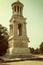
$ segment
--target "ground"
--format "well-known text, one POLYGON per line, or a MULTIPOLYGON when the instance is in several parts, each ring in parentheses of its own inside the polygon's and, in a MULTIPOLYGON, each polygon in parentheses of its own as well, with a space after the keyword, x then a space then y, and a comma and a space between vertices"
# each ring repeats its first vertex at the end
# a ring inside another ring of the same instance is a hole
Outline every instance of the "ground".
MULTIPOLYGON (((43 65, 43 60, 27 60, 23 61, 19 61, 9 62, 4 63, 0 62, 0 65, 43 65)), ((43 58, 43 55, 35 55, 40 57, 43 58)))
POLYGON ((0 65, 43 65, 43 61, 36 61, 32 60, 30 61, 29 59, 28 61, 24 61, 14 62, 4 63, 0 63, 0 65))

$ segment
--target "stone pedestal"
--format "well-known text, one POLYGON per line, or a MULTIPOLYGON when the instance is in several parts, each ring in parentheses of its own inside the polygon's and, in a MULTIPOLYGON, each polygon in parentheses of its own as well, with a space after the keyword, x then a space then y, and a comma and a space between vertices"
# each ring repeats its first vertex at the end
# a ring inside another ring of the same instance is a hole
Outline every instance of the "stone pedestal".
POLYGON ((25 56, 29 56, 29 54, 30 50, 27 48, 11 48, 13 49, 9 48, 10 51, 11 49, 10 55, 13 57, 17 57, 15 58, 20 57, 21 58, 25 56))

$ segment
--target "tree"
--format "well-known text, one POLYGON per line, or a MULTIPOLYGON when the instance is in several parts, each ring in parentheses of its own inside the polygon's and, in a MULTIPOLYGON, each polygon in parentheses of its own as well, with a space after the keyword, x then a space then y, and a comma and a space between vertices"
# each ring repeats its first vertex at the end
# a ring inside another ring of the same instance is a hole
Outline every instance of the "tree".
POLYGON ((8 36, 9 38, 8 32, 6 27, 3 27, 0 23, 0 56, 2 56, 6 53, 8 46, 8 36))
POLYGON ((34 48, 29 47, 30 51, 30 53, 34 53, 34 48))
POLYGON ((41 42, 40 47, 40 53, 43 53, 43 42, 41 42))
POLYGON ((40 52, 38 48, 37 47, 34 51, 34 54, 39 54, 40 52))

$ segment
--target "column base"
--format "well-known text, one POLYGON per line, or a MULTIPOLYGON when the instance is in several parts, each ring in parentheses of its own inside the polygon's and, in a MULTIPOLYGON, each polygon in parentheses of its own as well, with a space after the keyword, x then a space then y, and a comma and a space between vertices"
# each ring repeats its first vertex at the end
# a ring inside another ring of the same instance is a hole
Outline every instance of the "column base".
POLYGON ((29 48, 9 48, 6 54, 6 57, 9 56, 9 58, 18 58, 27 57, 31 54, 29 48))

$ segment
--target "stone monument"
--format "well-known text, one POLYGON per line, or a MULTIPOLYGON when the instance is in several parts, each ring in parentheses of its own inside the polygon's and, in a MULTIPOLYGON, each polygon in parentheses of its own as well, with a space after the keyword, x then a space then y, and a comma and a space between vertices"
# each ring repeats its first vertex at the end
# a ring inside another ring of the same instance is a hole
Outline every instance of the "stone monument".
POLYGON ((29 41, 29 38, 27 37, 26 26, 26 18, 24 18, 23 13, 23 9, 24 5, 18 0, 16 2, 12 3, 11 7, 12 5, 12 16, 10 20, 10 26, 9 24, 10 29, 10 33, 9 42, 9 55, 16 57, 21 57, 28 56, 30 52, 29 51, 28 45, 29 41))

